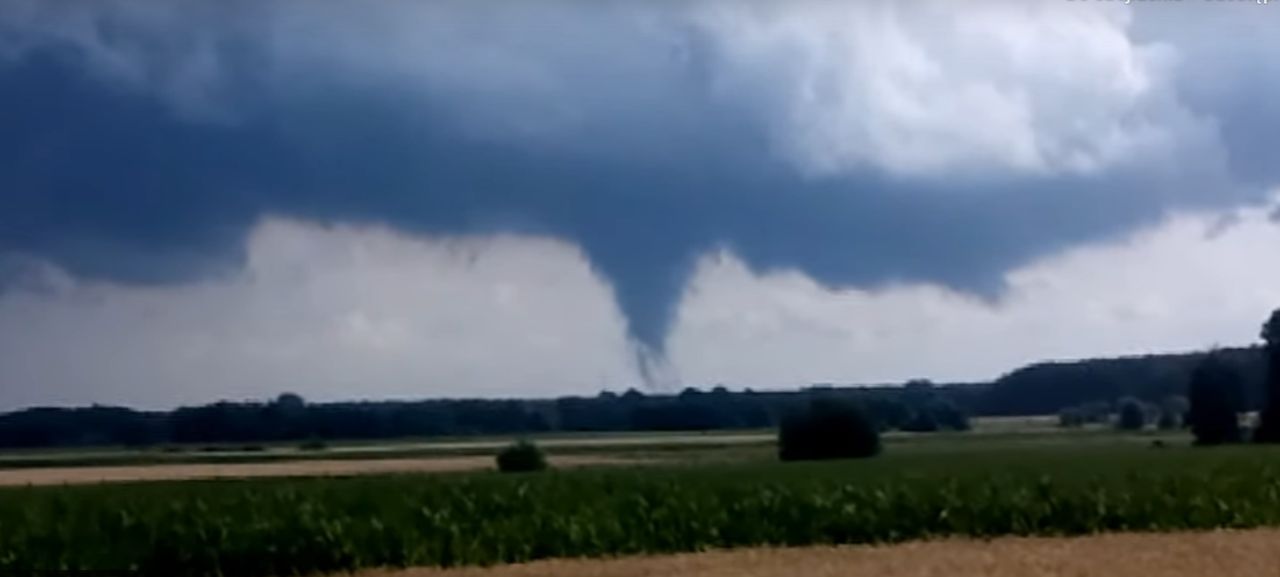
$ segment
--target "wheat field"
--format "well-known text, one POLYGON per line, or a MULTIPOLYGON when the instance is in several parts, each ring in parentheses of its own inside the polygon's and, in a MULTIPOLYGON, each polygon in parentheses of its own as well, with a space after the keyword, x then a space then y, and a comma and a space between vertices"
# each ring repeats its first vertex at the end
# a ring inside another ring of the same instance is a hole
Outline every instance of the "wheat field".
MULTIPOLYGON (((307 460, 255 463, 215 463, 31 468, 0 470, 0 486, 93 484, 107 482, 161 481, 238 478, 344 476, 398 473, 435 473, 494 469, 494 458, 486 456, 412 458, 307 460)), ((634 464, 642 461, 593 455, 552 456, 549 460, 554 467, 565 467, 634 464)))
POLYGON ((1001 538, 989 541, 946 540, 882 546, 757 549, 603 560, 553 560, 520 565, 446 570, 432 569, 360 572, 356 577, 854 577, 1111 577, 1128 576, 1193 577, 1280 576, 1280 529, 1162 534, 1111 534, 1066 538, 1001 538))

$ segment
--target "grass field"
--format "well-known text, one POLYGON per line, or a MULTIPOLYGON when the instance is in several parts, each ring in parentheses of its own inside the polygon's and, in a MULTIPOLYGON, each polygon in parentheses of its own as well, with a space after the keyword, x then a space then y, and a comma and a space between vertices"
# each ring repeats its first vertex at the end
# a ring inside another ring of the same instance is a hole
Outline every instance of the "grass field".
POLYGON ((994 430, 988 433, 892 436, 883 456, 867 461, 779 464, 767 446, 708 447, 703 451, 678 451, 661 465, 569 470, 528 476, 486 473, 140 483, 0 489, 0 574, 21 573, 36 569, 121 569, 155 575, 279 575, 385 566, 482 565, 561 557, 629 555, 762 546, 892 542, 951 536, 1066 535, 1111 531, 1163 531, 1280 525, 1280 450, 1258 447, 1193 450, 1182 436, 1120 435, 1106 431, 1030 434, 994 430))
POLYGON ((1000 538, 988 541, 953 539, 905 543, 887 546, 772 548, 599 560, 553 560, 485 568, 378 570, 359 573, 357 577, 826 577, 870 576, 881 577, 1074 577, 1156 576, 1167 577, 1246 576, 1275 575, 1280 567, 1280 530, 1264 530, 1161 534, 1107 534, 1067 538, 1000 538))

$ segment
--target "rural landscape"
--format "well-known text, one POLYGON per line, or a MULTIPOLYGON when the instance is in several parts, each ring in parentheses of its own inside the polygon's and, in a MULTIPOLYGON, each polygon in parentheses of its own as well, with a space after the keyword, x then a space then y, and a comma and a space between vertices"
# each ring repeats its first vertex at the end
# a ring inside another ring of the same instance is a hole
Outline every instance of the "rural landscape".
MULTIPOLYGON (((682 392, 678 395, 613 394, 555 401, 431 401, 403 404, 310 405, 291 393, 266 403, 223 403, 154 415, 107 407, 31 410, 0 416, 0 547, 0 570, 5 574, 106 570, 149 575, 307 575, 371 569, 508 565, 548 559, 605 558, 751 548, 883 544, 956 538, 1063 537, 1113 532, 1154 533, 1280 527, 1280 447, 1270 432, 1280 372, 1280 310, 1263 327, 1264 344, 1248 349, 1135 359, 1089 361, 1024 369, 1051 374, 1018 384, 1017 370, 998 383, 844 388, 829 385, 791 393, 682 392), (1064 400, 1056 414, 1008 415, 1021 395, 1043 403, 1037 387, 1074 385, 1070 390, 1102 396, 1064 400), (576 408, 596 420, 572 420, 576 408)), ((1243 532, 1239 539, 1275 539, 1243 532)))
POLYGON ((0 577, 1280 577, 1280 156, 1280 0, 0 0, 0 577))

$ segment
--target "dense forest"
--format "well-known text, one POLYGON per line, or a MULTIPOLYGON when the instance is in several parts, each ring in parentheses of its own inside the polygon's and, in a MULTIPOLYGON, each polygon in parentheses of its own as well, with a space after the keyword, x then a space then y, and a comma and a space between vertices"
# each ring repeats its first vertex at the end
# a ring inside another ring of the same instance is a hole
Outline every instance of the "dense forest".
MULTIPOLYGON (((165 412, 142 412, 118 407, 36 408, 0 415, 0 447, 15 448, 102 445, 142 446, 175 443, 247 443, 326 439, 371 439, 457 435, 514 434, 553 431, 640 431, 736 429, 774 427, 783 417, 819 394, 859 401, 882 428, 924 431, 967 428, 969 415, 1044 415, 1085 404, 1115 404, 1124 397, 1154 403, 1186 393, 1192 372, 1206 354, 1192 353, 1035 364, 1021 368, 989 383, 936 384, 919 380, 896 386, 856 387, 816 386, 800 391, 731 391, 721 386, 710 390, 686 389, 678 394, 650 394, 632 389, 620 394, 607 391, 596 396, 527 400, 448 400, 312 403, 288 392, 269 402, 223 402, 165 412)), ((1244 382, 1245 408, 1257 410, 1265 398, 1266 365, 1262 347, 1220 350, 1221 359, 1233 366, 1244 382)))

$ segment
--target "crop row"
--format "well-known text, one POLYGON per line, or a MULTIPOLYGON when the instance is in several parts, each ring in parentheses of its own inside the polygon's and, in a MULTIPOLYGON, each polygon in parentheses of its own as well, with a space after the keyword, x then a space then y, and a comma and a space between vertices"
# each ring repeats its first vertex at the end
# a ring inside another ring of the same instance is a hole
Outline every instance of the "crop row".
POLYGON ((237 481, 0 490, 0 575, 53 570, 113 570, 152 575, 291 575, 381 566, 492 564, 562 556, 590 556, 697 550, 735 546, 886 542, 941 535, 1074 534, 1116 530, 1154 531, 1280 524, 1280 470, 1266 465, 1083 476, 1066 483, 1030 470, 986 471, 961 475, 899 473, 861 476, 854 465, 803 465, 730 468, 715 474, 694 469, 578 471, 523 476, 475 475, 237 481))

